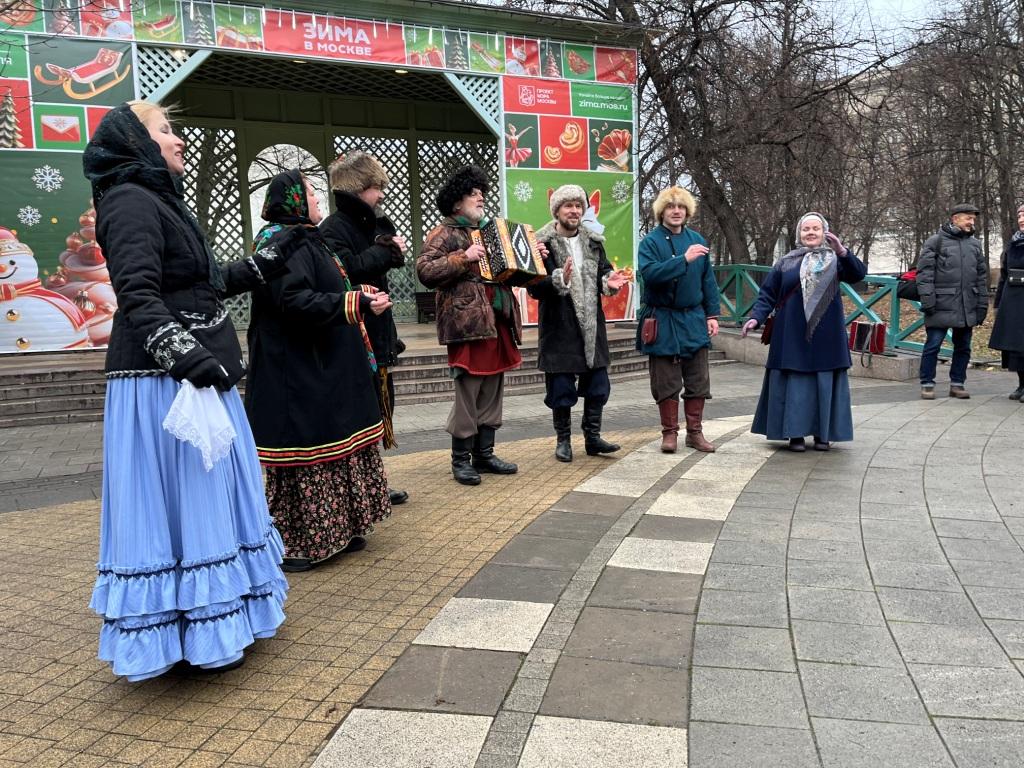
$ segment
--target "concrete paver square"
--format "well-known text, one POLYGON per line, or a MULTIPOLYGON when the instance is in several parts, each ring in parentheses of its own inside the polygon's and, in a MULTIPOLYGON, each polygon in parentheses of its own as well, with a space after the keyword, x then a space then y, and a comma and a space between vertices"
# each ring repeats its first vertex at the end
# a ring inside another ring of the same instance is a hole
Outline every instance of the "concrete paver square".
POLYGON ((506 544, 490 561, 496 564, 515 565, 542 568, 569 569, 575 570, 589 554, 593 546, 592 542, 568 539, 556 539, 544 536, 535 536, 519 534, 506 544))
POLYGON ((733 499, 721 498, 702 497, 666 492, 658 497, 647 511, 647 515, 655 515, 724 521, 733 507, 733 499))
POLYGON ((990 721, 936 718, 935 723, 959 768, 1016 768, 1024 762, 1024 722, 990 721))
POLYGON ((949 560, 972 560, 1017 563, 1024 561, 1024 553, 1018 543, 1011 538, 1005 540, 957 538, 941 538, 940 542, 949 560))
POLYGON ((875 584, 882 586, 903 587, 911 589, 935 590, 961 592, 962 587, 955 573, 949 565, 895 561, 872 560, 870 566, 875 584))
POLYGON ((934 716, 960 717, 989 719, 1024 720, 1024 679, 1017 669, 997 669, 940 665, 909 664, 908 667, 929 712, 934 716))
POLYGON ((935 537, 931 539, 901 540, 869 539, 864 540, 864 548, 869 561, 898 561, 939 564, 946 564, 947 558, 935 537))
POLYGON ((524 529, 522 533, 528 535, 545 536, 557 539, 574 539, 596 543, 606 533, 615 520, 609 516, 595 515, 576 512, 554 511, 549 510, 524 529))
POLYGON ((1024 588, 1024 555, 1012 562, 995 562, 991 561, 951 559, 950 563, 964 585, 1017 588, 1024 588))
POLYGON ((473 768, 489 729, 491 718, 479 716, 364 709, 355 709, 347 718, 314 762, 314 768, 424 768, 473 768))
POLYGON ((722 527, 718 521, 656 515, 643 515, 630 535, 639 538, 714 543, 722 527))
POLYGON ((533 568, 526 566, 506 565, 487 563, 458 593, 458 597, 522 601, 540 603, 555 603, 575 572, 570 569, 533 568))
POLYGON ((513 681, 523 657, 516 653, 424 646, 411 646, 373 687, 361 703, 370 708, 400 709, 494 716, 513 681))
POLYGON ((881 766, 898 766, 902 768, 954 768, 935 729, 929 725, 911 725, 813 718, 812 723, 824 768, 877 768, 881 766))
POLYGON ((796 670, 788 629, 700 624, 695 631, 693 665, 746 669, 757 669, 787 672, 796 670))
POLYGON ((864 562, 849 562, 807 561, 794 560, 789 563, 788 575, 790 584, 805 586, 830 587, 842 589, 872 590, 871 577, 864 562))
POLYGON ((1024 620, 1024 590, 977 586, 965 586, 966 590, 981 616, 989 618, 1012 620, 1024 620))
POLYGON ((687 734, 685 729, 593 721, 568 718, 539 716, 535 720, 519 763, 519 768, 620 768, 627 765, 631 768, 662 768, 668 765, 687 768, 687 734))
POLYGON ((417 644, 504 651, 529 652, 553 607, 549 604, 518 601, 465 598, 452 598, 420 633, 413 642, 417 644))
POLYGON ((801 662, 799 668, 810 717, 818 717, 914 724, 928 724, 928 717, 911 679, 902 669, 890 669, 839 664, 801 662))
POLYGON ((694 667, 692 671, 691 719, 717 722, 805 729, 809 727, 798 676, 794 673, 702 667, 694 667))
POLYGON ((637 500, 633 496, 618 496, 610 494, 573 491, 568 493, 549 508, 554 511, 578 512, 588 514, 597 514, 617 518, 637 500))
POLYGON ((745 565, 783 566, 786 562, 787 542, 783 541, 777 541, 769 542, 717 540, 710 563, 727 563, 745 565))
POLYGON ((987 540, 997 540, 1009 541, 1011 537, 1006 525, 1000 522, 971 521, 937 517, 933 517, 933 523, 937 534, 941 537, 950 537, 987 540))
POLYGON ((888 587, 878 587, 877 593, 886 617, 890 621, 914 622, 934 624, 965 625, 981 625, 981 620, 973 605, 964 593, 916 589, 907 589, 888 587))
POLYGON ((788 558, 795 560, 813 560, 821 561, 863 563, 864 559, 864 551, 860 542, 848 542, 844 541, 791 538, 788 543, 788 558))
POLYGON ((642 495, 664 476, 686 458, 686 452, 674 454, 659 454, 643 453, 639 451, 624 457, 607 469, 585 481, 575 490, 590 493, 604 493, 619 496, 630 496, 636 498, 642 495))
POLYGON ((608 565, 626 568, 696 574, 704 573, 713 548, 710 543, 668 541, 633 537, 626 537, 609 560, 608 565))
POLYGON ((983 625, 954 626, 946 625, 894 622, 890 622, 889 626, 903 657, 908 663, 945 664, 964 666, 997 667, 1011 667, 1011 662, 989 630, 983 625))
POLYGON ((540 708, 540 713, 545 715, 671 726, 685 726, 687 721, 688 674, 686 670, 596 659, 587 659, 563 655, 557 663, 540 708))
POLYGON ((702 722, 693 721, 689 726, 690 764, 704 768, 789 768, 821 768, 810 731, 745 725, 702 722))
POLYGON ((711 562, 705 576, 705 588, 709 588, 753 592, 784 592, 786 569, 780 566, 772 566, 737 564, 725 562, 711 562))
POLYGON ((601 607, 694 614, 703 577, 698 574, 679 574, 608 566, 602 573, 588 599, 588 604, 601 607))
POLYGON ((1020 621, 994 620, 988 620, 988 626, 1004 649, 1008 656, 1014 659, 1024 659, 1024 622, 1020 621))
POLYGON ((788 628, 789 624, 785 593, 758 593, 711 589, 702 591, 698 621, 702 623, 758 627, 788 628))
POLYGON ((589 607, 584 608, 562 652, 566 655, 686 669, 689 663, 694 622, 691 615, 589 607))
POLYGON ((792 627, 796 648, 797 658, 801 660, 883 667, 901 667, 903 662, 887 630, 883 627, 863 626, 826 622, 793 620, 792 627))
POLYGON ((884 618, 874 594, 867 591, 816 587, 793 586, 789 588, 789 602, 792 618, 797 619, 876 626, 884 626, 884 618))

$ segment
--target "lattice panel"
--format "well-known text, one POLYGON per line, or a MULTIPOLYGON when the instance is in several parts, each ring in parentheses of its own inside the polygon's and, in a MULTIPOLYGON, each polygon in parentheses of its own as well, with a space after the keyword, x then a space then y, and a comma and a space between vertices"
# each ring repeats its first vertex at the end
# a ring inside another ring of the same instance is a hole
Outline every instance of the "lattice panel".
POLYGON ((146 99, 176 73, 188 60, 196 52, 183 49, 171 49, 152 47, 138 46, 137 51, 138 55, 136 75, 140 98, 146 99))
POLYGON ((485 205, 488 215, 495 216, 500 210, 500 177, 497 145, 493 142, 451 139, 422 140, 417 145, 420 177, 420 189, 423 237, 443 218, 435 205, 435 198, 441 187, 457 168, 467 164, 478 164, 486 173, 491 185, 485 205))
POLYGON ((455 74, 454 76, 468 93, 480 110, 485 114, 489 116, 494 125, 500 125, 500 101, 501 97, 499 83, 499 78, 464 74, 455 74))
MULTIPOLYGON (((181 135, 186 140, 185 159, 186 174, 184 179, 185 199, 197 216, 212 244, 215 255, 220 262, 230 262, 245 256, 245 237, 235 131, 231 129, 212 129, 185 125, 181 127, 181 135)), ((247 326, 249 318, 249 298, 247 293, 227 300, 233 320, 239 328, 247 326)))
POLYGON ((412 211, 412 189, 410 181, 409 156, 409 141, 403 138, 372 137, 348 135, 334 136, 334 151, 337 156, 356 150, 362 150, 376 157, 387 170, 390 181, 381 207, 395 225, 398 233, 406 237, 410 244, 410 252, 407 256, 405 268, 391 270, 388 274, 390 294, 394 302, 393 312, 397 321, 416 321, 415 293, 416 289, 415 270, 416 249, 413 234, 412 211))

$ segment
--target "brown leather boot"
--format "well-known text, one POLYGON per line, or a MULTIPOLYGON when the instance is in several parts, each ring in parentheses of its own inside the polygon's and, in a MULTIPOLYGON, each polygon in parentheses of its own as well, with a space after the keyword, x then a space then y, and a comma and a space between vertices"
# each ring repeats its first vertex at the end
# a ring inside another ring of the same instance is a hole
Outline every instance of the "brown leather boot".
POLYGON ((675 453, 677 448, 679 400, 673 397, 662 401, 658 403, 662 429, 662 436, 661 451, 665 453, 675 453))
POLYGON ((698 451, 710 453, 716 450, 714 445, 706 440, 702 432, 702 419, 705 403, 705 398, 692 398, 684 400, 684 409, 686 424, 686 432, 685 445, 698 451))

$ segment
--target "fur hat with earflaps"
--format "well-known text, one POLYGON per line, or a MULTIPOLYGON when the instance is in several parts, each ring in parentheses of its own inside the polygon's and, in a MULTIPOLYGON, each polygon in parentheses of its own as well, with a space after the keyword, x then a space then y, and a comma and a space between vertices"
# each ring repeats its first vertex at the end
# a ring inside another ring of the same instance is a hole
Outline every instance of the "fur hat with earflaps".
POLYGON ((557 212, 562 205, 568 202, 575 201, 579 201, 584 212, 588 209, 589 203, 585 190, 581 186, 573 184, 566 184, 559 187, 552 192, 549 199, 549 205, 552 217, 557 218, 557 212))
POLYGON ((361 192, 372 187, 385 188, 389 181, 388 174, 376 158, 362 151, 355 151, 339 156, 329 167, 329 175, 332 190, 348 192, 357 195, 361 192))
POLYGON ((687 219, 691 219, 695 216, 697 208, 697 202, 691 193, 682 187, 674 186, 662 190, 658 195, 652 206, 656 223, 661 223, 663 213, 670 203, 682 205, 687 211, 687 219))

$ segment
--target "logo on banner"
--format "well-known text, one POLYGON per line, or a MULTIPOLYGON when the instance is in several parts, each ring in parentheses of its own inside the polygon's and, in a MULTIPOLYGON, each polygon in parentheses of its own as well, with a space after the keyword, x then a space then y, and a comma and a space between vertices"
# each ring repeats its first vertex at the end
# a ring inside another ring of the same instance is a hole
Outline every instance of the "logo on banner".
POLYGON ((534 87, 531 85, 519 85, 519 105, 528 107, 536 105, 536 93, 534 87))

